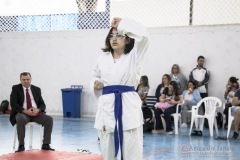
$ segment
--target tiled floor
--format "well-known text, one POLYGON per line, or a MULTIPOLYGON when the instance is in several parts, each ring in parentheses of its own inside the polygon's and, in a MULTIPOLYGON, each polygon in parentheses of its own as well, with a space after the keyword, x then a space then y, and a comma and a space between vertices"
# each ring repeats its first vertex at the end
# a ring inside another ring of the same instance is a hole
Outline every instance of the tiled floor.
MULTIPOLYGON (((209 137, 209 130, 207 129, 204 130, 203 137, 192 137, 188 135, 189 128, 184 128, 180 130, 179 135, 172 135, 160 134, 156 135, 148 134, 144 134, 144 160, 157 160, 162 159, 166 160, 189 159, 220 159, 224 160, 229 159, 240 159, 240 140, 217 140, 209 137)), ((96 130, 93 128, 94 120, 95 119, 91 118, 69 119, 58 116, 54 116, 54 127, 52 135, 52 142, 51 146, 57 150, 64 151, 77 152, 78 149, 87 149, 96 154, 101 154, 97 137, 96 130)), ((15 128, 11 126, 8 119, 8 115, 0 115, 0 154, 13 153, 13 142, 14 130, 15 128)), ((39 128, 34 126, 34 136, 33 149, 40 149, 39 140, 39 128)), ((219 132, 221 136, 225 136, 227 131, 221 129, 219 132)), ((25 142, 27 148, 28 144, 28 132, 26 132, 26 138, 25 142)), ((232 137, 232 130, 230 135, 232 137)), ((217 136, 214 134, 215 138, 217 136)))

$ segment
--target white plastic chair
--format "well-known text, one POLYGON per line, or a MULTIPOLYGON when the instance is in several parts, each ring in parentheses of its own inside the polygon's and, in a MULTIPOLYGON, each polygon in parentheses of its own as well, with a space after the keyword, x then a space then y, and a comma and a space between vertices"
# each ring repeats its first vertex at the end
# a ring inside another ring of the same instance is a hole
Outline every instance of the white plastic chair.
POLYGON ((183 101, 182 103, 177 105, 176 109, 176 113, 171 114, 172 117, 173 115, 174 121, 174 126, 175 134, 178 134, 178 123, 179 121, 179 126, 181 126, 181 112, 178 112, 179 108, 180 106, 181 108, 181 105, 185 102, 183 101))
POLYGON ((216 135, 217 134, 218 136, 218 128, 215 115, 217 106, 218 107, 221 107, 222 105, 222 103, 220 99, 216 97, 206 97, 202 99, 197 105, 192 107, 192 114, 190 130, 189 135, 191 135, 193 124, 195 121, 195 124, 197 127, 198 119, 203 119, 201 122, 201 130, 203 130, 203 128, 204 118, 207 118, 208 120, 210 135, 212 138, 213 136, 213 124, 215 124, 216 135), (202 103, 204 103, 205 107, 205 111, 204 115, 198 115, 198 110, 202 103))
MULTIPOLYGON (((35 122, 30 122, 28 123, 27 123, 26 127, 29 126, 29 149, 33 148, 32 147, 33 135, 33 126, 36 125, 40 126, 40 146, 42 145, 43 133, 43 129, 42 125, 35 122)), ((15 151, 15 147, 17 135, 17 124, 15 128, 14 140, 13 144, 13 148, 15 151)))
MULTIPOLYGON (((229 134, 231 129, 232 123, 233 119, 234 121, 234 116, 231 115, 231 107, 229 107, 228 116, 228 125, 227 134, 227 138, 229 138, 229 134)), ((234 107, 233 105, 232 107, 234 107)))
POLYGON ((226 104, 224 103, 226 102, 222 103, 222 106, 218 108, 217 108, 216 112, 220 112, 222 114, 223 118, 223 123, 222 127, 224 130, 224 125, 226 122, 226 117, 224 113, 223 114, 225 107, 226 104))

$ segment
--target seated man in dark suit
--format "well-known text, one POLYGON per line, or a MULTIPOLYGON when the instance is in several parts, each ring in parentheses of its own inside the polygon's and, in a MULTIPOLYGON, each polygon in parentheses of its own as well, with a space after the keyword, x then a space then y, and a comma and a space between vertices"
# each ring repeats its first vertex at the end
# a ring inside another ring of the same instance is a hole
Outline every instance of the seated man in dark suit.
POLYGON ((51 140, 51 136, 53 124, 53 120, 51 116, 46 115, 45 112, 46 106, 43 99, 42 98, 41 93, 41 89, 33 85, 31 85, 31 74, 27 72, 24 72, 20 74, 20 78, 21 84, 15 85, 12 87, 12 91, 10 97, 10 101, 12 109, 10 117, 10 121, 13 126, 16 124, 17 126, 17 131, 19 143, 19 146, 17 152, 25 151, 24 143, 25 133, 25 125, 29 122, 35 122, 42 125, 44 128, 44 134, 43 141, 42 150, 55 150, 50 147, 51 140))

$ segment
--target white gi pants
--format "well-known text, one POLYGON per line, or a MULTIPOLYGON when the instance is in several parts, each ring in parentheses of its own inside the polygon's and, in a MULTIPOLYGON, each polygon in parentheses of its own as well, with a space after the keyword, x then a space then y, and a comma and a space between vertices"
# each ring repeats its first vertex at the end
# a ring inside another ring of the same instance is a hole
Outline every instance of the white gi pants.
MULTIPOLYGON (((142 160, 143 148, 143 129, 142 124, 140 127, 129 130, 123 131, 123 159, 126 160, 142 160)), ((100 143, 101 149, 104 159, 105 160, 121 160, 121 152, 119 147, 119 149, 117 157, 113 157, 115 156, 114 136, 114 129, 106 127, 105 131, 101 130, 98 130, 98 135, 100 139, 100 143)))

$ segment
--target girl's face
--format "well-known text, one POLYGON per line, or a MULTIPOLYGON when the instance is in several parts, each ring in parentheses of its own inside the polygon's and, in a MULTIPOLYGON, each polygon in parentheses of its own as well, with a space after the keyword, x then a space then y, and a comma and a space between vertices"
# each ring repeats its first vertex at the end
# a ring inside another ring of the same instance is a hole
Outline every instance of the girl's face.
POLYGON ((124 50, 127 43, 126 37, 122 35, 120 35, 118 34, 116 29, 113 29, 112 32, 112 34, 110 34, 110 38, 109 36, 111 46, 113 49, 114 50, 124 50))
POLYGON ((167 85, 168 84, 169 84, 168 78, 165 76, 163 76, 162 80, 163 84, 167 85))
POLYGON ((194 90, 194 85, 192 83, 188 83, 188 88, 194 90))
POLYGON ((173 92, 174 90, 173 86, 171 85, 168 86, 169 90, 169 91, 173 92))

